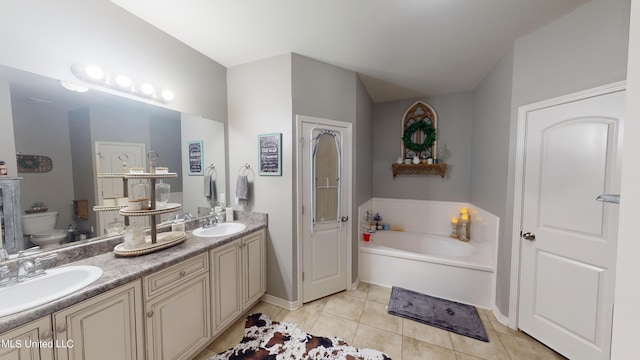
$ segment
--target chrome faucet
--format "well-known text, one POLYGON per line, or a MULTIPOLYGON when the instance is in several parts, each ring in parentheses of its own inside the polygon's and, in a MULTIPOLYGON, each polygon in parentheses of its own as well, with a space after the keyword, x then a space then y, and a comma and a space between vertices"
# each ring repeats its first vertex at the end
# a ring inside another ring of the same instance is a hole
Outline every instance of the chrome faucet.
POLYGON ((209 218, 207 222, 203 226, 203 228, 207 228, 216 226, 220 219, 219 218, 217 214, 212 214, 209 218))
POLYGON ((15 281, 20 282, 32 278, 44 275, 46 274, 42 263, 43 261, 53 259, 57 257, 57 253, 53 253, 45 256, 34 259, 24 259, 25 254, 38 251, 41 249, 37 246, 23 251, 18 252, 18 270, 17 275, 15 281))

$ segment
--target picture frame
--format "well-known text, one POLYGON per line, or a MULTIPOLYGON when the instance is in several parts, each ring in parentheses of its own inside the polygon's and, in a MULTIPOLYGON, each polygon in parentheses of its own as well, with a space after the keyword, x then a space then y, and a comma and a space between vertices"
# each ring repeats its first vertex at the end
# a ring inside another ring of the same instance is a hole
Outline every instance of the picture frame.
POLYGON ((195 140, 193 141, 188 141, 187 144, 188 174, 190 176, 198 176, 204 175, 204 167, 203 140, 195 140))
POLYGON ((273 133, 269 134, 264 134, 258 135, 258 152, 259 176, 282 176, 282 133, 273 133))

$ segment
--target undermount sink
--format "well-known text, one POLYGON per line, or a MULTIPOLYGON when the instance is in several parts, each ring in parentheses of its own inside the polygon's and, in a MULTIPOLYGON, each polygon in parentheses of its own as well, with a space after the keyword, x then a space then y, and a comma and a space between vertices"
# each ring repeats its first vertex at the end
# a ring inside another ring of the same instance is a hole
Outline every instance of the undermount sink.
POLYGON ((99 267, 87 265, 80 266, 70 266, 48 269, 45 275, 6 286, 0 288, 0 317, 29 309, 52 301, 70 294, 83 288, 89 285, 98 279, 104 271, 99 267))
POLYGON ((194 230, 193 235, 200 237, 219 237, 231 235, 235 234, 245 229, 246 225, 239 223, 222 223, 206 228, 202 227, 194 230))

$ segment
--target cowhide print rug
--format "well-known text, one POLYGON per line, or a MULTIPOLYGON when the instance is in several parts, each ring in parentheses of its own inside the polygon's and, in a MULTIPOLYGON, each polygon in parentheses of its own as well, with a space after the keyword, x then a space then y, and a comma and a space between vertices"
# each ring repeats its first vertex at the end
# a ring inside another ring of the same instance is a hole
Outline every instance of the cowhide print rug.
POLYGON ((208 360, 285 360, 328 359, 361 360, 392 360, 382 352, 371 349, 360 349, 349 345, 343 340, 337 337, 321 337, 310 335, 303 331, 294 324, 284 322, 280 323, 273 321, 264 314, 257 313, 248 316, 245 326, 244 336, 240 343, 233 348, 212 357, 208 360))

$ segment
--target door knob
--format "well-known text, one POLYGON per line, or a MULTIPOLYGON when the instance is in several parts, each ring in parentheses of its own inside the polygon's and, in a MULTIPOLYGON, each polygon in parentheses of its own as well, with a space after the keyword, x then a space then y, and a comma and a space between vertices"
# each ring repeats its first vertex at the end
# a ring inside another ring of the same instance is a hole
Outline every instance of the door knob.
POLYGON ((526 234, 525 232, 522 236, 525 240, 534 241, 535 239, 536 238, 534 233, 528 232, 526 234))
POLYGON ((349 217, 347 216, 342 216, 341 219, 342 222, 347 222, 349 219, 349 217))

